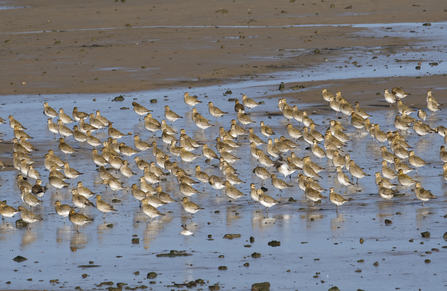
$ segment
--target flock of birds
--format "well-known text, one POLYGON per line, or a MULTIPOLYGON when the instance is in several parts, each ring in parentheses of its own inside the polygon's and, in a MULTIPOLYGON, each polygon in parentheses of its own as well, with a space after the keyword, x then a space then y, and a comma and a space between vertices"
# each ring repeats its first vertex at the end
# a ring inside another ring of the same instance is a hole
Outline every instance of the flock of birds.
MULTIPOLYGON (((305 197, 313 203, 325 198, 321 193, 326 190, 318 184, 319 172, 326 169, 313 162, 310 155, 300 158, 292 151, 304 146, 297 144, 299 138, 309 144, 311 154, 320 160, 327 157, 336 168, 337 180, 342 187, 355 186, 353 181, 369 176, 348 154, 343 155, 342 150, 350 140, 345 128, 338 120, 331 120, 326 133, 317 131, 315 122, 308 116, 306 111, 298 109, 297 105, 290 106, 284 97, 278 100, 278 108, 288 121, 286 128, 289 137, 270 138, 276 134, 264 121, 260 121, 260 132, 266 141, 255 133, 253 128, 244 129, 255 121, 251 120, 250 111, 261 104, 243 94, 241 103, 235 98, 234 110, 238 113, 227 129, 220 127, 214 142, 209 144, 197 141, 187 135, 185 129, 181 129, 180 134, 171 127, 176 120, 183 118, 165 105, 164 120, 160 121, 153 117, 150 110, 136 102, 132 103, 134 112, 144 119, 144 128, 155 136, 160 130, 162 143, 166 144, 167 150, 163 151, 155 141, 148 143, 142 140, 138 134, 134 134, 134 148, 117 140, 128 135, 113 127, 113 123, 98 111, 88 114, 74 107, 71 117, 61 108, 58 112, 44 102, 44 112, 48 117, 48 130, 58 136, 58 148, 65 157, 65 161, 50 149, 44 158, 44 166, 49 172, 47 187, 43 186, 39 170, 34 168, 35 161, 30 157, 35 149, 29 140, 33 138, 25 132, 26 128, 11 115, 8 123, 14 131, 12 165, 18 172, 16 180, 23 206, 15 208, 0 201, 0 214, 5 218, 9 218, 20 212, 21 219, 29 224, 42 220, 41 216, 34 214, 31 209, 43 203, 41 199, 50 185, 57 189, 71 187, 72 180, 81 177, 82 173, 71 167, 67 160, 69 156, 79 152, 66 141, 70 137, 80 143, 87 143, 93 147, 91 153, 92 161, 98 169, 102 182, 115 193, 122 190, 129 191, 139 203, 142 210, 151 220, 163 214, 157 208, 176 201, 169 193, 164 192, 160 183, 167 174, 177 179, 183 209, 192 215, 203 208, 192 201, 193 195, 200 193, 195 184, 209 185, 218 191, 223 188, 227 196, 233 201, 246 195, 234 186, 246 182, 241 180, 233 164, 246 161, 249 157, 238 157, 230 152, 242 147, 238 137, 248 135, 251 158, 257 160, 257 165, 252 171, 261 181, 262 187, 265 180, 270 180, 273 187, 281 191, 292 186, 292 174, 298 172, 298 187, 304 191, 305 197), (210 165, 213 160, 217 160, 221 175, 208 175, 199 165, 195 166, 195 179, 179 165, 191 163, 200 158, 206 158, 210 165), (135 165, 141 173, 140 183, 127 187, 121 180, 137 175, 129 165, 128 159, 134 155, 135 165), (106 141, 101 141, 91 133, 106 129, 109 137, 106 141), (154 161, 144 161, 140 154, 148 150, 152 151, 154 161), (293 119, 303 126, 299 128, 292 125, 293 119), (77 122, 72 130, 66 125, 77 122), (345 173, 344 168, 350 174, 351 178, 345 173)), ((391 106, 396 103, 398 112, 394 122, 395 131, 383 132, 378 125, 370 122, 370 115, 360 108, 358 101, 353 106, 338 92, 334 95, 326 89, 322 89, 322 97, 336 113, 342 113, 356 130, 364 130, 381 144, 382 170, 374 174, 379 196, 387 200, 392 199, 397 192, 392 181, 396 179, 401 186, 409 187, 415 185, 414 191, 417 198, 425 202, 436 197, 408 174, 427 164, 424 160, 416 155, 401 133, 411 129, 420 137, 437 131, 447 144, 447 128, 440 126, 432 128, 424 122, 428 114, 420 108, 417 112, 418 120, 410 115, 414 110, 401 101, 409 94, 397 86, 390 92, 385 88, 384 97, 391 106), (394 170, 387 165, 393 164, 394 170)), ((94 206, 104 215, 117 209, 79 182, 71 189, 73 206, 56 200, 54 206, 58 215, 68 218, 77 228, 91 221, 88 216, 75 210, 94 206), (90 199, 95 197, 96 205, 90 199)), ((192 110, 192 120, 203 132, 214 125, 201 114, 195 106, 201 103, 197 97, 184 93, 184 101, 192 110)), ((280 202, 263 191, 264 187, 258 188, 251 182, 249 191, 251 199, 268 209, 280 202)), ((328 199, 338 207, 349 201, 330 187, 328 199)), ((429 90, 427 96, 427 109, 432 112, 438 111, 440 105, 429 90)), ((217 119, 231 113, 225 112, 208 102, 209 114, 217 119)), ((444 163, 444 178, 447 179, 447 152, 442 145, 440 155, 444 163)), ((193 233, 184 227, 181 233, 188 236, 193 233)), ((7 166, 2 161, 0 167, 7 166)))

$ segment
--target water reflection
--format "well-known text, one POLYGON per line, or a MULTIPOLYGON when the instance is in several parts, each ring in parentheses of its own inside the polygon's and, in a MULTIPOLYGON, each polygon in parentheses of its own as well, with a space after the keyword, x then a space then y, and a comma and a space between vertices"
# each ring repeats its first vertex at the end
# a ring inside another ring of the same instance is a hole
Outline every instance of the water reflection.
POLYGON ((163 222, 159 220, 155 220, 151 223, 147 222, 145 226, 145 228, 143 232, 143 237, 144 247, 145 249, 149 249, 151 241, 156 239, 156 238, 163 227, 163 222))
POLYGON ((344 225, 345 220, 344 215, 339 213, 340 212, 336 212, 335 215, 335 217, 330 219, 330 226, 331 230, 336 230, 342 228, 345 224, 344 225))
POLYGON ((308 213, 306 216, 306 220, 309 221, 313 221, 317 219, 321 219, 325 216, 321 214, 308 213))
POLYGON ((88 243, 88 235, 85 233, 74 231, 71 232, 70 244, 70 248, 73 252, 78 250, 79 249, 84 249, 88 243))
POLYGON ((252 213, 252 229, 255 231, 262 231, 275 225, 276 219, 275 217, 271 217, 265 212, 267 211, 259 210, 253 210, 252 213))
POLYGON ((115 227, 116 225, 111 223, 105 222, 103 223, 98 225, 97 228, 97 233, 99 238, 100 236, 100 235, 105 233, 109 231, 115 227))
POLYGON ((394 208, 400 205, 396 204, 398 205, 395 204, 400 202, 396 200, 398 198, 394 198, 389 201, 388 201, 381 199, 378 205, 378 209, 382 212, 389 211, 393 211, 394 208))
POLYGON ((437 213, 437 210, 433 208, 425 206, 423 207, 418 205, 421 205, 421 203, 417 203, 417 207, 419 207, 416 211, 416 219, 418 227, 421 227, 425 226, 426 223, 422 223, 420 222, 424 222, 430 217, 428 216, 433 215, 437 213))
POLYGON ((56 240, 58 244, 60 244, 66 241, 70 240, 73 229, 72 229, 71 225, 66 224, 66 225, 61 226, 56 228, 56 240))
POLYGON ((21 243, 21 247, 24 248, 28 247, 36 241, 37 237, 36 233, 32 230, 31 229, 27 229, 23 234, 21 243))
MULTIPOLYGON (((15 230, 15 228, 14 224, 7 221, 3 220, 0 226, 0 234, 7 234, 15 230)), ((0 236, 0 239, 4 239, 4 237, 2 236, 0 236)))
POLYGON ((227 225, 231 225, 233 221, 240 219, 241 219, 241 215, 240 215, 242 211, 242 207, 241 207, 237 205, 230 205, 226 207, 226 223, 227 225))

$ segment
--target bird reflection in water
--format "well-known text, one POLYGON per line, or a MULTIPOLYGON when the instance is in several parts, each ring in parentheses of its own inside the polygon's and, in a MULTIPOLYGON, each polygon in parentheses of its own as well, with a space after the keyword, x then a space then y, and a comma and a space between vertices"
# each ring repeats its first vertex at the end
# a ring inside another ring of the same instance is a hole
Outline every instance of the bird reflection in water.
POLYGON ((56 233, 56 241, 59 243, 61 243, 70 239, 72 231, 72 229, 71 225, 67 224, 57 228, 56 233))
POLYGON ((99 224, 97 227, 97 237, 98 243, 107 243, 107 241, 109 237, 109 235, 115 225, 110 223, 102 223, 104 224, 99 224))
POLYGON ((237 205, 230 205, 226 207, 226 223, 227 225, 231 225, 232 221, 237 220, 241 218, 240 214, 242 211, 241 207, 237 205))
POLYGON ((37 238, 36 233, 30 229, 26 229, 28 230, 24 231, 21 243, 21 247, 24 248, 25 248, 31 245, 37 238))
POLYGON ((149 244, 151 240, 155 239, 162 230, 164 225, 172 221, 173 217, 166 215, 167 216, 163 216, 158 219, 154 220, 150 223, 149 222, 150 219, 146 216, 147 223, 145 223, 145 227, 143 235, 144 246, 145 250, 149 248, 149 244))
POLYGON ((341 214, 338 212, 337 211, 334 218, 331 218, 330 223, 331 230, 334 230, 341 229, 341 228, 344 224, 345 220, 343 214, 341 214))
POLYGON ((275 217, 270 217, 264 212, 266 211, 258 210, 253 210, 252 213, 252 229, 260 231, 273 226, 275 225, 276 219, 275 217))
POLYGON ((388 200, 390 201, 385 201, 384 202, 382 198, 381 200, 382 200, 380 203, 379 201, 378 210, 382 212, 388 211, 392 211, 395 206, 396 201, 388 200))
POLYGON ((71 251, 75 252, 76 250, 85 248, 88 242, 88 238, 87 234, 80 232, 72 232, 72 234, 70 242, 70 247, 71 251))
MULTIPOLYGON (((7 221, 2 221, 2 222, 0 226, 0 234, 7 234, 7 233, 15 230, 14 224, 10 223, 7 221)), ((5 238, 6 237, 0 236, 0 240, 5 238)))
POLYGON ((133 227, 135 228, 139 228, 140 225, 144 225, 146 221, 148 218, 148 216, 144 214, 141 210, 141 208, 135 208, 133 211, 133 227))
POLYGON ((106 231, 111 230, 114 226, 114 224, 110 223, 106 223, 108 222, 101 224, 100 223, 97 227, 97 233, 100 234, 105 232, 106 231))
MULTIPOLYGON (((437 211, 435 209, 427 207, 421 207, 416 210, 416 218, 417 222, 421 222, 426 220, 429 216, 429 215, 433 215, 436 214, 437 211)), ((418 227, 421 226, 421 227, 424 226, 418 223, 418 227)), ((418 205, 420 205, 419 202, 418 205)))
POLYGON ((324 218, 324 215, 320 214, 318 214, 308 213, 306 216, 306 221, 315 221, 315 220, 324 218))

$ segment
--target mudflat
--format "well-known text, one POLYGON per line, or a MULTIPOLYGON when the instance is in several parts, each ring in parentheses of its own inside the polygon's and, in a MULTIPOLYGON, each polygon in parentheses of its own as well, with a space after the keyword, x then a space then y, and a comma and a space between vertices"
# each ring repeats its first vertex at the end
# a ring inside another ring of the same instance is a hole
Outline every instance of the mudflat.
MULTIPOLYGON (((0 32, 0 54, 2 61, 0 72, 0 95, 130 92, 181 86, 193 87, 244 80, 280 71, 295 71, 319 65, 343 52, 341 48, 351 48, 356 46, 381 48, 385 54, 392 50, 411 48, 412 38, 362 35, 366 28, 350 24, 382 24, 386 27, 396 23, 445 21, 447 2, 440 0, 422 1, 366 1, 360 0, 344 1, 175 1, 118 1, 108 0, 63 2, 51 0, 38 1, 19 0, 5 3, 7 9, 0 10, 1 25, 0 32)), ((359 92, 355 82, 341 80, 331 85, 353 92, 359 92)), ((439 77, 424 78, 425 86, 434 86, 440 82, 439 77)), ((407 84, 418 86, 413 78, 401 78, 398 83, 403 87, 407 84)), ((316 96, 314 91, 304 93, 303 98, 316 96)), ((361 82, 361 86, 365 91, 365 83, 374 84, 378 82, 361 82)))

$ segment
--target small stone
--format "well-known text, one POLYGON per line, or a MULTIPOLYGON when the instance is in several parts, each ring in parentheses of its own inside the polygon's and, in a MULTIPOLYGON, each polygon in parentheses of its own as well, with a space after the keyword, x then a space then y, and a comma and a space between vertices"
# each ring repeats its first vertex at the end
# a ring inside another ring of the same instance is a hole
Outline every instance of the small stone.
POLYGON ((377 261, 373 263, 373 266, 377 266, 375 267, 379 266, 379 261, 378 263, 377 261))
POLYGON ((362 245, 364 243, 364 239, 362 238, 361 237, 359 241, 362 245))
POLYGON ((227 270, 228 269, 227 266, 220 266, 219 265, 218 270, 227 270))
POLYGON ((28 259, 22 256, 18 255, 19 256, 16 256, 13 260, 17 262, 22 262, 27 260, 28 259))
POLYGON ((391 225, 392 223, 392 221, 388 219, 385 219, 385 225, 391 225))
POLYGON ((261 283, 254 283, 252 286, 252 287, 251 291, 269 291, 270 289, 270 283, 268 282, 263 282, 261 283))
POLYGON ((79 265, 78 268, 91 268, 102 267, 99 265, 90 264, 88 265, 79 265))
POLYGON ((207 283, 202 279, 198 279, 194 281, 198 284, 201 284, 202 285, 207 283))
POLYGON ((430 263, 432 261, 429 259, 425 259, 425 263, 430 263))
POLYGON ((118 96, 111 100, 116 102, 120 101, 124 101, 126 99, 121 95, 119 96, 118 96))
POLYGON ((256 258, 260 258, 261 256, 261 254, 256 252, 255 252, 251 254, 251 257, 256 258))
POLYGON ((198 284, 194 281, 191 281, 189 282, 185 285, 189 288, 196 287, 197 285, 198 284))
MULTIPOLYGON (((252 236, 250 236, 250 243, 254 243, 255 242, 255 238, 252 236)), ((447 234, 447 233, 446 232, 446 234, 447 234)))
POLYGON ((422 237, 426 238, 430 238, 430 232, 428 231, 424 232, 421 233, 422 237))
POLYGON ((225 239, 229 239, 232 240, 234 238, 240 238, 241 236, 241 234, 225 234, 223 238, 225 239))
POLYGON ((147 275, 147 279, 155 279, 157 276, 158 275, 154 272, 149 272, 147 275))
POLYGON ((150 103, 157 103, 157 99, 152 99, 151 98, 150 103))
POLYGON ((336 286, 334 286, 329 289, 327 290, 330 291, 340 291, 338 287, 336 286))
POLYGON ((273 240, 273 241, 268 242, 268 245, 272 247, 276 247, 281 245, 280 241, 273 240))
POLYGON ((112 286, 116 284, 111 281, 106 281, 108 282, 102 282, 99 284, 95 286, 97 287, 108 286, 112 286))
POLYGON ((245 267, 249 267, 249 263, 247 262, 248 263, 244 263, 243 266, 245 267))
POLYGON ((447 240, 447 231, 446 234, 445 232, 443 236, 444 240, 447 240))
POLYGON ((139 244, 139 238, 132 238, 132 244, 139 244))
POLYGON ((284 89, 285 91, 285 87, 284 82, 281 82, 280 86, 279 84, 279 90, 283 91, 284 89))

